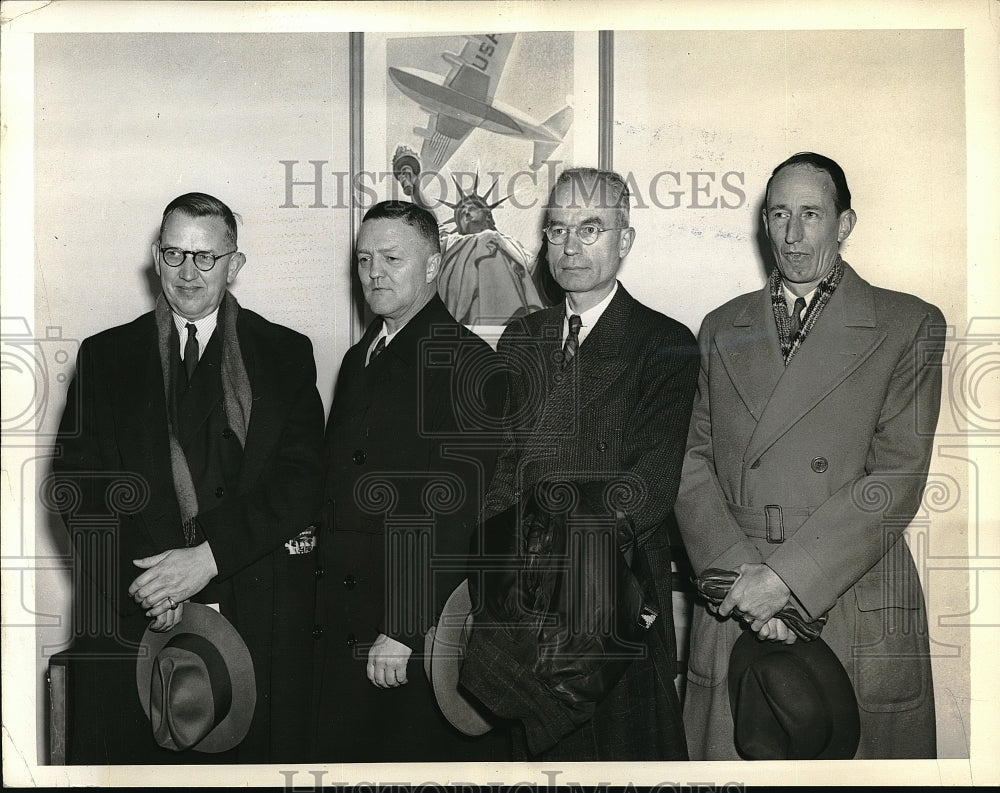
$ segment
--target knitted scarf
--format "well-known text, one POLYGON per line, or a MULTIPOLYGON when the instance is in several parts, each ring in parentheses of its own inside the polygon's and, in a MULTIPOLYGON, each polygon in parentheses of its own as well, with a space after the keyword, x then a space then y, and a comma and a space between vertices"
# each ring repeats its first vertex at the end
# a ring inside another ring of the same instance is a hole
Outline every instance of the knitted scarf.
POLYGON ((770 274, 769 282, 773 312, 777 327, 784 363, 787 366, 815 323, 839 284, 844 272, 844 262, 838 254, 836 261, 828 274, 820 282, 812 299, 807 307, 800 329, 793 337, 790 332, 790 321, 779 269, 775 267, 770 274))
MULTIPOLYGON (((171 329, 174 325, 172 312, 162 292, 157 299, 154 313, 158 332, 158 344, 167 408, 167 423, 173 484, 181 513, 186 545, 192 546, 196 531, 195 520, 198 510, 196 491, 184 452, 177 437, 176 428, 176 365, 171 354, 171 329)), ((252 394, 237 335, 236 323, 240 305, 228 290, 221 303, 218 329, 222 334, 222 362, 221 371, 223 394, 223 405, 228 425, 239 438, 241 445, 245 446, 252 402, 252 394)))

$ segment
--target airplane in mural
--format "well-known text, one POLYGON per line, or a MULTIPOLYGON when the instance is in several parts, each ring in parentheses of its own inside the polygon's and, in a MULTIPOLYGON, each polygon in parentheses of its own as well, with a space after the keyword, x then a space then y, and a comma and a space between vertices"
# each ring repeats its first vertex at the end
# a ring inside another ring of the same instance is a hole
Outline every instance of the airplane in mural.
POLYGON ((537 171, 562 141, 573 120, 573 109, 568 105, 543 122, 531 118, 521 111, 494 100, 494 94, 516 34, 466 35, 467 40, 460 54, 445 52, 441 56, 452 67, 446 76, 412 68, 388 67, 389 77, 402 93, 417 103, 430 116, 427 128, 415 128, 414 132, 423 138, 421 157, 424 166, 438 170, 446 163, 474 129, 525 139, 534 143, 531 167, 537 171))

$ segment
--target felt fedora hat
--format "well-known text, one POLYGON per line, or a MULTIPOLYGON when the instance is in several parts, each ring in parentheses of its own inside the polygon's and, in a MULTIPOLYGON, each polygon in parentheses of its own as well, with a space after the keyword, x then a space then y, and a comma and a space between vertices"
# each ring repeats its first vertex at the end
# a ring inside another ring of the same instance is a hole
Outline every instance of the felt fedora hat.
POLYGON ((451 724, 465 735, 478 736, 486 733, 494 726, 489 717, 489 712, 472 697, 459 688, 459 675, 472 623, 472 605, 467 578, 450 595, 443 609, 437 625, 428 632, 425 643, 425 670, 430 681, 439 708, 451 724))
POLYGON ((162 747, 177 751, 192 750, 209 753, 223 752, 238 745, 248 733, 256 702, 255 674, 249 650, 239 633, 225 617, 204 604, 184 603, 182 620, 170 631, 158 633, 147 629, 142 637, 136 667, 136 683, 141 704, 151 724, 156 742, 162 747))
POLYGON ((734 723, 734 742, 739 755, 750 760, 781 760, 852 759, 859 743, 860 724, 857 700, 849 677, 837 657, 821 638, 788 644, 757 639, 754 633, 747 631, 734 643, 729 662, 729 694, 734 723))

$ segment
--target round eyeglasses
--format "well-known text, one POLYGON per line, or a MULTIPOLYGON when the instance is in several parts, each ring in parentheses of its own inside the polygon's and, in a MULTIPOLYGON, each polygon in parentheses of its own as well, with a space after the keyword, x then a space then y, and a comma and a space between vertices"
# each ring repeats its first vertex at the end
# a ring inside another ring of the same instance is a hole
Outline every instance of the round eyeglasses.
POLYGON ((571 229, 576 229, 577 236, 581 243, 587 245, 594 244, 602 233, 607 231, 624 229, 629 227, 620 227, 602 228, 596 224, 588 223, 577 226, 566 226, 558 224, 550 224, 544 228, 544 234, 550 244, 557 245, 562 245, 566 243, 571 229))
POLYGON ((178 267, 182 265, 188 255, 192 256, 195 265, 198 270, 205 272, 212 270, 219 259, 237 252, 238 248, 219 255, 215 255, 208 251, 188 251, 173 247, 159 249, 164 263, 171 267, 178 267))

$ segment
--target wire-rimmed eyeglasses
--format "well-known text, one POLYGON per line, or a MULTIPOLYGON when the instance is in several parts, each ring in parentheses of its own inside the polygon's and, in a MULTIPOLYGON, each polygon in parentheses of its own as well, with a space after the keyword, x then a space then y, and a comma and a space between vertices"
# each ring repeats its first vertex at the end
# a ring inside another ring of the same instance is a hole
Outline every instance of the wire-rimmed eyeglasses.
POLYGON ((578 226, 567 226, 559 224, 551 224, 545 227, 543 231, 549 243, 555 245, 562 245, 566 243, 571 229, 576 229, 577 236, 581 243, 587 245, 594 244, 602 233, 608 231, 625 229, 629 226, 621 227, 602 228, 596 224, 586 223, 578 226))

